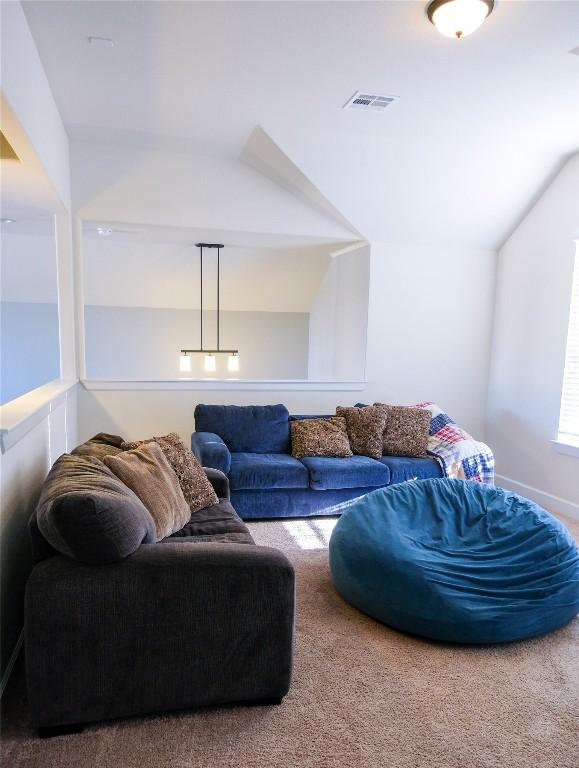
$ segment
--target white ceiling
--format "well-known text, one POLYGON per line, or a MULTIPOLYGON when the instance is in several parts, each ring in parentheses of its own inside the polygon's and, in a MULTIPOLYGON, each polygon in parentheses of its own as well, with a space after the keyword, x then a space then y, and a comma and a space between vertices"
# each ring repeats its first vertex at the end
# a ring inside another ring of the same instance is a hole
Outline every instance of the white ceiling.
POLYGON ((65 124, 72 138, 146 145, 232 157, 239 156, 253 129, 260 124, 288 158, 353 227, 369 239, 494 248, 502 242, 562 162, 579 147, 579 56, 569 54, 579 44, 579 2, 501 2, 480 30, 459 42, 442 37, 425 18, 426 2, 113 2, 24 2, 25 10, 65 124), (396 95, 401 99, 382 114, 340 110, 356 89, 396 95), (115 48, 89 47, 88 35, 113 37, 115 48))

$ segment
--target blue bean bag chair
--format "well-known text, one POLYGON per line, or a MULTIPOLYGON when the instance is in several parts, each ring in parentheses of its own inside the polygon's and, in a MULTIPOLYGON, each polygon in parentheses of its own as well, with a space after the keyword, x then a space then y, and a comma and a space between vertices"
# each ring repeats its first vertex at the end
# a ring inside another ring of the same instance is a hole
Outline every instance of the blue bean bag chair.
POLYGON ((372 492, 353 503, 337 522, 329 544, 330 571, 336 590, 350 603, 375 619, 399 630, 439 640, 461 643, 492 643, 519 640, 551 631, 564 625, 579 613, 579 550, 564 525, 533 502, 506 490, 475 482, 444 479, 427 479, 392 486, 372 492))

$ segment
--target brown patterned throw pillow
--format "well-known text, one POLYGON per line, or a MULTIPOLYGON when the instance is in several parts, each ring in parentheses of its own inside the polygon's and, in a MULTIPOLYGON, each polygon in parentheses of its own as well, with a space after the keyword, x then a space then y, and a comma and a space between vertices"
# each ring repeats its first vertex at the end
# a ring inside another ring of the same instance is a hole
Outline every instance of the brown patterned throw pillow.
POLYGON ((104 456, 103 462, 141 501, 149 512, 155 525, 157 542, 182 528, 189 520, 191 515, 176 475, 158 444, 152 442, 132 450, 124 451, 115 456, 104 456))
POLYGON ((322 419, 303 419, 290 422, 291 435, 292 455, 295 458, 322 456, 331 457, 347 457, 352 456, 346 426, 346 422, 344 418, 331 417, 322 419))
POLYGON ((186 501, 192 513, 219 503, 219 499, 201 466, 189 448, 187 448, 177 433, 173 432, 161 437, 154 437, 143 441, 123 442, 121 446, 122 450, 132 450, 144 444, 154 442, 159 445, 177 477, 186 501))
POLYGON ((383 451, 385 455, 416 457, 423 457, 427 455, 427 448, 431 416, 430 411, 422 408, 376 404, 386 409, 387 415, 386 428, 384 434, 383 451))
POLYGON ((355 407, 345 407, 337 406, 336 415, 345 417, 351 449, 354 453, 377 459, 382 457, 383 438, 387 417, 386 410, 381 406, 355 407))

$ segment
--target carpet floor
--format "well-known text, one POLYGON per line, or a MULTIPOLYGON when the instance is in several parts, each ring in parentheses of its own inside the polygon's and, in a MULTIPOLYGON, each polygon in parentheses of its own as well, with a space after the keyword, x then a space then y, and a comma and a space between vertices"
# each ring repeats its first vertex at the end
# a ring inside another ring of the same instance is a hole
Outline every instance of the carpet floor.
MULTIPOLYGON (((579 764, 579 619, 549 636, 504 646, 460 647, 420 640, 384 627, 346 604, 332 589, 327 565, 327 544, 334 520, 328 519, 252 523, 251 530, 258 543, 282 548, 294 562, 297 575, 297 617, 294 679, 290 693, 280 706, 248 708, 238 707, 192 711, 92 725, 81 734, 38 740, 27 722, 22 672, 14 677, 3 715, 2 766, 13 768, 384 768, 577 768, 579 764)), ((579 523, 564 520, 578 538, 579 523)))

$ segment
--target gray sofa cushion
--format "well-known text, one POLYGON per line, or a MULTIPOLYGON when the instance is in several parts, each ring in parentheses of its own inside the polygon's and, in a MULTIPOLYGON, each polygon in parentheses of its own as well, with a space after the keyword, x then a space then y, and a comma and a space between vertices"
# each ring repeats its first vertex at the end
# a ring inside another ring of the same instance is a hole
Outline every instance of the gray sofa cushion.
POLYGON ((308 473, 302 462, 287 454, 232 453, 231 458, 231 465, 229 477, 230 486, 232 490, 307 488, 309 483, 308 473))
POLYGON ((54 464, 43 486, 36 512, 39 530, 52 547, 63 554, 86 563, 99 564, 122 560, 137 550, 142 543, 155 542, 155 526, 150 514, 136 495, 128 488, 96 457, 63 454, 54 464))
POLYGON ((229 501, 222 498, 219 504, 211 506, 193 513, 188 523, 180 530, 163 540, 166 541, 192 540, 193 537, 205 540, 210 537, 217 541, 235 541, 243 543, 254 544, 253 540, 246 525, 241 519, 229 501), (219 538, 225 536, 234 538, 229 539, 219 538))

